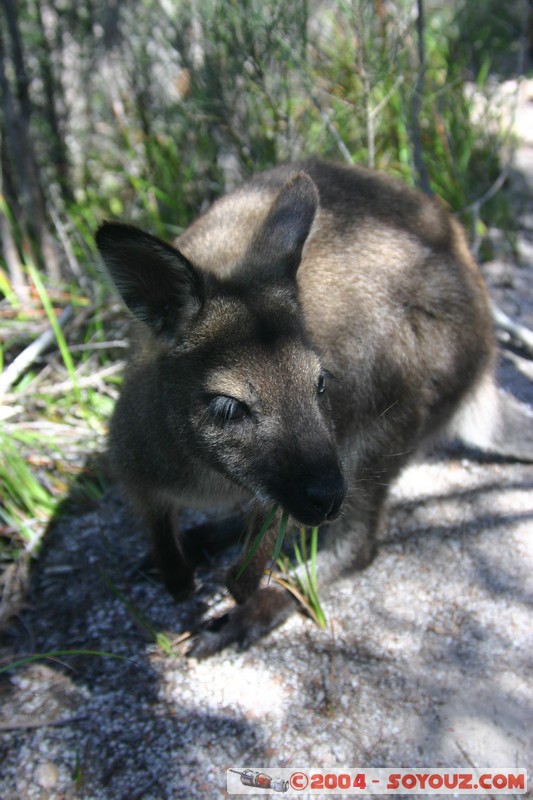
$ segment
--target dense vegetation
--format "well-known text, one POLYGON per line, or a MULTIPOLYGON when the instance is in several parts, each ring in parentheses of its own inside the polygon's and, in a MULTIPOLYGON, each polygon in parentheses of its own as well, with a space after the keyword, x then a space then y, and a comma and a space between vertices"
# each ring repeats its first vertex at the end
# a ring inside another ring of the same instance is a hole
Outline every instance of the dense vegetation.
MULTIPOLYGON (((126 328, 122 313, 97 272, 93 233, 101 219, 123 217, 170 239, 185 227, 203 206, 256 170, 310 153, 381 168, 439 196, 466 222, 478 251, 488 226, 510 227, 503 187, 509 140, 491 96, 495 73, 520 72, 526 44, 528 3, 468 2, 422 4, 422 0, 145 0, 94 0, 80 4, 59 0, 2 0, 0 11, 0 298, 0 487, 0 590, 8 603, 21 566, 38 547, 47 518, 83 468, 86 454, 101 447, 117 389, 126 328)), ((96 475, 85 482, 86 491, 99 492, 100 484, 96 475)))

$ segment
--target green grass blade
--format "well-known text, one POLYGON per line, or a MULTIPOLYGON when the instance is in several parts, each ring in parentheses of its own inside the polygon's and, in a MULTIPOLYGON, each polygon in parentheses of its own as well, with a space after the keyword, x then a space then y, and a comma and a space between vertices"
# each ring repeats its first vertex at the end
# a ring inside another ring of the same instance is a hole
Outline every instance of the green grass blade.
POLYGON ((21 431, 13 431, 8 428, 0 433, 0 451, 2 455, 0 462, 0 483, 2 490, 0 501, 0 520, 11 530, 10 541, 12 556, 16 557, 21 548, 33 547, 39 541, 38 526, 56 509, 57 501, 53 491, 34 470, 28 462, 26 456, 28 449, 38 454, 45 448, 49 449, 51 445, 47 438, 21 431))
POLYGON ((318 527, 314 527, 311 531, 310 557, 311 565, 311 578, 312 582, 315 587, 317 586, 317 562, 318 540, 318 527))
POLYGON ((274 563, 278 560, 280 553, 286 530, 288 522, 288 513, 284 510, 282 517, 273 554, 272 559, 274 563))
POLYGON ((123 595, 103 569, 100 568, 100 573, 105 583, 113 594, 121 601, 138 624, 157 645, 168 655, 175 655, 171 643, 166 634, 156 631, 151 624, 137 608, 123 595))
POLYGON ((33 654, 11 662, 3 666, 0 666, 0 674, 7 672, 38 660, 47 659, 58 659, 67 656, 74 656, 76 655, 105 657, 125 661, 133 661, 128 657, 105 651, 78 649, 66 649, 64 650, 50 651, 37 654, 33 654))
POLYGON ((288 584, 286 588, 293 592, 319 627, 323 628, 327 627, 327 621, 320 602, 317 577, 318 527, 310 529, 310 545, 308 554, 307 535, 306 527, 300 527, 300 544, 294 543, 294 556, 298 567, 292 569, 292 575, 288 575, 290 568, 288 559, 282 564, 280 558, 278 562, 287 576, 288 584))
POLYGON ((236 579, 238 580, 246 569, 267 531, 274 519, 278 509, 278 505, 274 505, 268 515, 261 529, 247 555, 237 574, 236 579))
POLYGON ((101 567, 99 570, 102 578, 105 584, 127 609, 139 625, 146 631, 150 638, 156 641, 158 634, 148 621, 135 607, 120 591, 104 570, 101 567))
POLYGON ((81 405, 82 401, 75 368, 73 360, 66 340, 53 308, 51 301, 43 281, 36 267, 28 257, 27 262, 27 268, 34 284, 53 331, 66 369, 73 385, 73 391, 77 402, 81 405))

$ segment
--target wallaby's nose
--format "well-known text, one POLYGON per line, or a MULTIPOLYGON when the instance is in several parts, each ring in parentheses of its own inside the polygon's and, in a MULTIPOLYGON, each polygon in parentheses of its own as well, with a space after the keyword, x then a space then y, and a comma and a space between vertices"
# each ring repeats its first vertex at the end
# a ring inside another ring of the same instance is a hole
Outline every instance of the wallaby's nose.
POLYGON ((313 508, 314 512, 325 520, 333 519, 339 511, 346 494, 347 488, 346 483, 340 474, 339 475, 323 478, 313 480, 308 483, 305 490, 308 499, 313 508))

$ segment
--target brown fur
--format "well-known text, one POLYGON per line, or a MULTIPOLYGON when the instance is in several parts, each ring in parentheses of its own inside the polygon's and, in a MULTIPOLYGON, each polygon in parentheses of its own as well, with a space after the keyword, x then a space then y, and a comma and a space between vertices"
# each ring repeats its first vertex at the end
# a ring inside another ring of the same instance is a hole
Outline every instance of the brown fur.
MULTIPOLYGON (((273 169, 217 202, 178 239, 176 250, 129 226, 105 224, 97 234, 98 245, 112 279, 139 322, 139 335, 111 425, 110 450, 117 472, 150 528, 168 588, 176 595, 193 588, 193 568, 173 524, 178 506, 252 503, 250 535, 255 536, 270 504, 277 503, 304 525, 328 523, 326 547, 319 560, 319 577, 327 584, 337 575, 371 560, 388 485, 420 444, 452 423, 472 441, 518 457, 533 457, 533 426, 527 416, 506 413, 493 383, 494 347, 487 296, 478 268, 469 253, 462 229, 438 203, 379 173, 312 160, 273 169), (479 432, 471 419, 486 400, 479 432)), ((205 634, 196 644, 195 655, 208 655, 231 641, 248 643, 281 621, 291 609, 289 597, 273 587, 257 591, 274 533, 270 534, 242 578, 234 568, 227 581, 240 606, 222 632, 205 634)))

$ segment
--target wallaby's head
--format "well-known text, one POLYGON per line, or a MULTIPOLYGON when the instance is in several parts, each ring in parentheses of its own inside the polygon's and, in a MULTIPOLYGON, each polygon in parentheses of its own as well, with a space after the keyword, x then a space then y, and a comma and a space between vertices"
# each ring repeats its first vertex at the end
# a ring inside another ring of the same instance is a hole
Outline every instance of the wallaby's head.
MULTIPOLYGON (((337 515, 346 493, 328 403, 328 376, 307 338, 298 302, 296 277, 304 246, 318 206, 318 192, 311 178, 300 172, 283 186, 245 254, 228 277, 219 278, 189 261, 178 250, 129 225, 106 223, 97 232, 97 244, 112 279, 132 314, 144 324, 144 357, 145 377, 155 389, 149 427, 160 426, 164 460, 201 462, 265 502, 278 503, 304 525, 317 525, 337 515)), ((135 392, 137 387, 129 381, 126 391, 135 392)))

